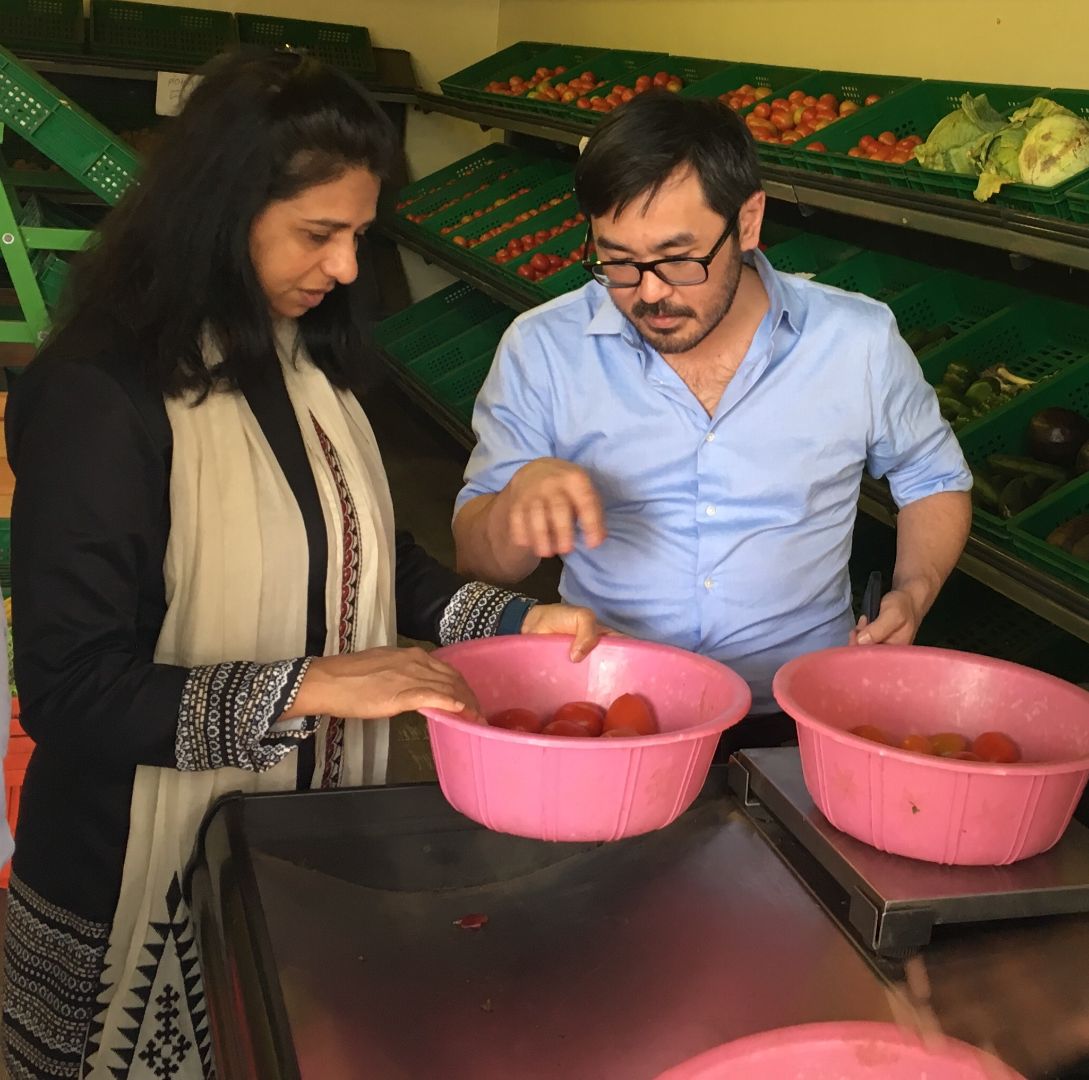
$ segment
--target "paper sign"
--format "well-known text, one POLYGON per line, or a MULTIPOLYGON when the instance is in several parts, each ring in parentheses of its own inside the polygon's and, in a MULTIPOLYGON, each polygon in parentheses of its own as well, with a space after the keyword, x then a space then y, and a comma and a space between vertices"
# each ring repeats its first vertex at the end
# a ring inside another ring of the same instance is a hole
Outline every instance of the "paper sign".
POLYGON ((200 80, 200 76, 189 73, 158 71, 157 76, 155 111, 158 116, 173 116, 178 114, 183 106, 188 95, 200 80))

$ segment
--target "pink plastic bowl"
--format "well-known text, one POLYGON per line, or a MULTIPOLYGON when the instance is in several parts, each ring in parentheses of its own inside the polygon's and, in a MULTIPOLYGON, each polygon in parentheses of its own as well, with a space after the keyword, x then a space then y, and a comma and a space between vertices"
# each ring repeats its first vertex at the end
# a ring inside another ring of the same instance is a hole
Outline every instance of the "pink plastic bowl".
POLYGON ((800 657, 781 668, 772 687, 780 706, 797 721, 804 781, 818 808, 836 828, 880 850, 932 862, 961 865, 1005 865, 1050 849, 1066 829, 1089 775, 1089 694, 1072 684, 1016 664, 967 653, 924 647, 871 646, 825 650, 800 657), (867 722, 900 739, 909 734, 960 733, 971 739, 985 731, 1003 731, 1019 743, 1026 762, 1013 765, 982 764, 910 753, 852 736, 847 730, 867 722))
POLYGON ((715 661, 668 646, 620 638, 605 639, 578 665, 569 661, 570 638, 550 636, 509 636, 464 642, 441 649, 432 654, 458 669, 476 694, 486 715, 518 705, 549 714, 567 701, 588 700, 607 705, 623 692, 639 692, 653 705, 662 732, 658 735, 626 739, 567 738, 512 732, 466 721, 441 711, 425 710, 439 782, 446 799, 461 813, 495 831, 544 840, 603 841, 642 834, 668 825, 691 805, 704 782, 721 732, 743 718, 752 702, 748 686, 739 676, 715 661))
POLYGON ((837 1022, 812 1024, 773 1030, 724 1044, 662 1073, 658 1080, 853 1080, 1025 1080, 996 1058, 964 1043, 938 1035, 923 1041, 917 1035, 891 1024, 863 1022, 837 1022))

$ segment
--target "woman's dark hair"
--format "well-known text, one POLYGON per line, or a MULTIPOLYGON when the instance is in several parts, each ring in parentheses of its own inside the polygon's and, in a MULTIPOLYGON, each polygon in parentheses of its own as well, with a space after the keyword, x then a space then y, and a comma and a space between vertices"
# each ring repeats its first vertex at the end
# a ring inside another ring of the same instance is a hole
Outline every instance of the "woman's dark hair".
POLYGON ((688 99, 664 90, 638 96, 605 119, 591 137, 575 168, 575 192, 582 211, 589 217, 620 214, 636 198, 652 200, 668 177, 681 167, 690 167, 700 180, 708 204, 725 219, 732 219, 746 200, 761 188, 755 145, 740 119, 726 106, 712 99, 688 99))
MULTIPOLYGON (((396 161, 397 139, 391 122, 364 89, 332 68, 294 54, 262 51, 227 54, 210 63, 139 179, 105 220, 97 245, 75 263, 54 340, 76 345, 104 322, 132 334, 152 383, 170 396, 191 390, 203 395, 215 387, 235 388, 266 370, 275 351, 270 311, 249 256, 250 224, 268 203, 292 197, 309 187, 337 179, 348 168, 362 166, 384 179, 396 161), (209 371, 202 355, 201 340, 206 328, 216 337, 223 363, 209 371)), ((357 387, 364 345, 348 288, 341 286, 299 320, 303 340, 315 364, 340 388, 357 387)))

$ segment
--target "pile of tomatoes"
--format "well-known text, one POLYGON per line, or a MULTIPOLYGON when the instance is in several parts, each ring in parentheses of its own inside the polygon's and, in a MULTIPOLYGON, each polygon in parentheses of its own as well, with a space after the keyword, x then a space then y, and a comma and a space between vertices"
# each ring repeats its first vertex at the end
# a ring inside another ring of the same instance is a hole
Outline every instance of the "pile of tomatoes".
POLYGON ((621 84, 614 85, 610 93, 592 97, 580 97, 575 102, 576 106, 581 109, 608 113, 640 95, 654 89, 662 89, 675 93, 681 92, 685 84, 682 78, 661 70, 653 76, 642 75, 637 78, 633 86, 621 84))
MULTIPOLYGON (((529 193, 531 189, 527 187, 523 187, 516 190, 512 195, 498 198, 484 208, 479 208, 471 213, 463 215, 459 222, 453 225, 443 226, 440 230, 440 235, 446 235, 492 212, 508 202, 529 193)), ((408 220, 423 221, 425 217, 408 215, 408 220)), ((485 190, 488 185, 483 185, 478 191, 485 190)))
POLYGON ((1008 764, 1016 763, 1022 760, 1021 750, 1015 741, 1004 733, 992 731, 983 733, 972 740, 959 733, 947 732, 926 736, 913 733, 898 741, 874 725, 865 724, 850 729, 851 734, 878 743, 921 754, 969 761, 1008 764))
POLYGON ((531 259, 517 268, 518 275, 531 282, 537 282, 571 266, 581 263, 582 256, 581 249, 576 249, 567 257, 539 252, 533 255, 531 259))
POLYGON ((564 704, 549 717, 526 708, 511 708, 488 717, 488 725, 519 732, 577 738, 594 737, 617 738, 633 737, 658 734, 659 728, 651 706, 641 695, 626 693, 618 697, 606 708, 592 702, 578 701, 564 704))
POLYGON ((503 96, 512 96, 517 97, 529 94, 540 84, 546 80, 564 74, 567 69, 563 66, 557 66, 551 69, 543 66, 537 68, 534 74, 527 79, 517 74, 513 75, 506 81, 493 80, 484 87, 485 92, 497 94, 503 96))
MULTIPOLYGON (((526 253, 555 238, 585 222, 585 217, 580 213, 575 216, 565 219, 563 223, 510 240, 507 245, 491 256, 491 261, 501 265, 526 253)), ((581 260, 581 248, 576 253, 581 260)))
MULTIPOLYGON (((461 202, 487 190, 490 185, 506 179, 512 174, 505 172, 493 179, 482 183, 477 187, 446 201, 436 208, 425 214, 416 214, 410 213, 405 215, 408 220, 416 223, 420 223, 452 207, 461 202)), ((398 206, 406 206, 419 199, 409 201, 398 206)), ((472 215, 467 215, 464 221, 472 220, 472 215)), ((481 217, 487 210, 479 212, 481 217)), ((528 187, 520 193, 528 192, 528 187)))
POLYGON ((718 100, 733 110, 738 111, 749 107, 773 94, 773 88, 766 86, 756 87, 750 84, 746 84, 733 91, 725 92, 719 95, 718 100))
POLYGON ((857 145, 848 151, 848 156, 898 164, 907 164, 914 159, 914 148, 926 141, 915 133, 899 139, 893 131, 884 131, 877 136, 865 135, 857 145))
POLYGON ((796 89, 785 98, 777 98, 770 102, 761 99, 745 117, 745 122, 755 140, 788 145, 809 137, 836 122, 878 102, 881 96, 875 94, 868 95, 862 104, 848 99, 841 100, 830 92, 817 97, 796 89))
MULTIPOLYGON (((511 219, 488 229, 476 236, 468 237, 455 237, 453 243, 461 247, 473 248, 492 239, 513 228, 517 225, 526 223, 536 216, 561 205, 567 201, 573 199, 573 195, 564 195, 551 198, 518 214, 511 219)), ((584 217, 577 215, 584 223, 584 217)))

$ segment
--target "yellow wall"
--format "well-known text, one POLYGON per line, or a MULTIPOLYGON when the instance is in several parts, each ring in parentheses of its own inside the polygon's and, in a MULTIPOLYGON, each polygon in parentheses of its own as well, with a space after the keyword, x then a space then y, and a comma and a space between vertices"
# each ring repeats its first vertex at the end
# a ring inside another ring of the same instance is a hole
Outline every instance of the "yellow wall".
MULTIPOLYGON (((376 47, 407 49, 411 54, 417 78, 424 87, 437 90, 438 80, 496 51, 499 0, 365 0, 313 0, 303 8, 296 0, 190 0, 194 6, 366 25, 376 47)), ((414 110, 408 110, 406 147, 411 177, 421 177, 503 136, 501 132, 484 133, 477 126, 433 114, 425 116, 414 110)), ((405 261, 413 296, 419 298, 455 280, 406 252, 405 261)))
POLYGON ((1037 85, 1089 87, 1089 3, 1080 0, 762 0, 500 0, 499 47, 521 40, 547 40, 636 49, 659 49, 676 54, 760 61, 776 64, 1037 85))

